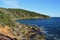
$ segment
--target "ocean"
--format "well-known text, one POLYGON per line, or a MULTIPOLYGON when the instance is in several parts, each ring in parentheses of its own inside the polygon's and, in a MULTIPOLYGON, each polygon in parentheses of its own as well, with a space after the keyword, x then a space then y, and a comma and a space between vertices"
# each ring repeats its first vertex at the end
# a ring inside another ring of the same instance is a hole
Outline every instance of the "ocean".
POLYGON ((45 37, 46 35, 46 40, 60 40, 60 17, 52 17, 49 19, 30 19, 26 20, 28 19, 22 20, 16 20, 17 22, 28 25, 36 26, 41 28, 44 29, 45 37))

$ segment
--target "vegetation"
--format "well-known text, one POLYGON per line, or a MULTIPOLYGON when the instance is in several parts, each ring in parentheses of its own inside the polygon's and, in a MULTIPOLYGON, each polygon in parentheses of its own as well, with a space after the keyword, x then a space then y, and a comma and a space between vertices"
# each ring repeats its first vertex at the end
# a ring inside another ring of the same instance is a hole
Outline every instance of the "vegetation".
POLYGON ((6 24, 13 26, 15 24, 14 21, 14 20, 23 19, 34 19, 41 18, 39 19, 49 18, 49 16, 41 14, 35 12, 29 11, 23 9, 19 9, 7 8, 0 8, 0 24, 4 25, 8 25, 6 24))
POLYGON ((14 24, 11 19, 9 15, 7 13, 7 15, 2 12, 0 12, 0 24, 3 25, 9 25, 13 26, 14 24))
POLYGON ((8 8, 7 10, 13 14, 11 15, 15 15, 13 16, 20 19, 30 19, 39 18, 43 18, 41 19, 45 18, 49 18, 49 16, 41 14, 35 12, 29 11, 22 9, 14 9, 8 8))

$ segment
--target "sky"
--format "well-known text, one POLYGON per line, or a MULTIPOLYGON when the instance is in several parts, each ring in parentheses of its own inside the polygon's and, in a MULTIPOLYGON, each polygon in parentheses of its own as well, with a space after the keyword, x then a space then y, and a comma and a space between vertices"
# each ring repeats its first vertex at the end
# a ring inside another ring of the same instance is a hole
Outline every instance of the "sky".
POLYGON ((0 0, 0 7, 9 8, 18 8, 27 10, 37 12, 43 14, 48 15, 52 17, 60 17, 60 0, 0 0))

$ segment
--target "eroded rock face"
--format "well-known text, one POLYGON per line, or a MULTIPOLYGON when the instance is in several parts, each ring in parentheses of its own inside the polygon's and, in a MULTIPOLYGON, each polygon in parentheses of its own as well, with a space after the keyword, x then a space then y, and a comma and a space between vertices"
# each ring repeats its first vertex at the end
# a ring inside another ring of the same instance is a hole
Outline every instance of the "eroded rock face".
POLYGON ((5 26, 0 26, 0 33, 8 36, 12 38, 16 38, 15 37, 11 32, 11 28, 7 25, 5 26))
POLYGON ((8 36, 6 36, 2 34, 0 34, 0 40, 18 40, 16 38, 12 38, 8 36))
POLYGON ((11 29, 8 25, 4 26, 0 25, 0 40, 17 40, 13 34, 11 33, 11 29))

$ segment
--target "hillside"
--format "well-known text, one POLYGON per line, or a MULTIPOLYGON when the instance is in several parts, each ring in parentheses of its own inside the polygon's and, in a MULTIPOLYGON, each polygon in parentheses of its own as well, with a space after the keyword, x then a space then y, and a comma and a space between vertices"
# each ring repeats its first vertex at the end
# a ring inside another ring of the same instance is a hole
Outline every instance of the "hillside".
POLYGON ((44 18, 48 18, 49 16, 41 14, 35 12, 29 11, 22 9, 14 9, 8 8, 7 10, 12 13, 14 13, 11 15, 14 15, 13 19, 15 17, 21 19, 30 19, 39 18, 43 19, 44 18))
POLYGON ((0 34, 6 35, 4 36, 0 35, 0 39, 3 37, 7 38, 7 40, 9 36, 10 37, 13 39, 15 38, 17 40, 45 40, 45 37, 43 33, 42 34, 43 29, 41 28, 37 28, 36 26, 32 26, 21 24, 15 21, 16 20, 21 19, 34 19, 38 18, 42 19, 45 18, 49 18, 49 16, 40 14, 38 13, 33 12, 21 9, 13 9, 7 8, 9 9, 5 8, 0 8, 0 34), (4 37, 6 36, 8 36, 8 37, 4 37), (14 18, 15 20, 13 20, 14 18), (1 38, 1 36, 2 36, 2 37, 1 38), (34 39, 34 37, 35 37, 35 38, 34 39))
POLYGON ((36 19, 34 18, 38 19, 36 18, 44 19, 45 18, 49 18, 49 16, 47 15, 45 15, 34 12, 22 9, 18 9, 10 8, 0 8, 0 10, 4 12, 5 13, 9 14, 11 17, 11 18, 20 19, 36 19))
POLYGON ((13 25, 14 24, 11 19, 9 15, 2 12, 0 12, 0 24, 5 25, 13 25))
POLYGON ((34 19, 41 18, 39 19, 49 18, 49 16, 41 14, 34 12, 29 11, 21 9, 17 9, 7 8, 0 8, 0 24, 4 25, 8 24, 6 25, 12 25, 13 26, 14 24, 14 20, 23 19, 34 19), (13 22, 12 23, 12 21, 13 21, 13 22))

